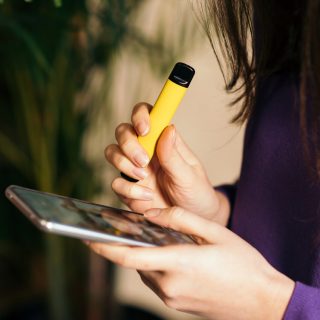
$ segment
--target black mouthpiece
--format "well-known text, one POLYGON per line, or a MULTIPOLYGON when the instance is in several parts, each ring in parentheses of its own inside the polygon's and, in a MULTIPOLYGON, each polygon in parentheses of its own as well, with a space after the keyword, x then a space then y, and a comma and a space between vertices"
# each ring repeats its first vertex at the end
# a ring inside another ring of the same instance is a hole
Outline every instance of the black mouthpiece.
POLYGON ((180 62, 178 62, 174 67, 169 77, 169 79, 175 83, 184 87, 188 88, 195 73, 195 70, 190 66, 184 63, 180 62))

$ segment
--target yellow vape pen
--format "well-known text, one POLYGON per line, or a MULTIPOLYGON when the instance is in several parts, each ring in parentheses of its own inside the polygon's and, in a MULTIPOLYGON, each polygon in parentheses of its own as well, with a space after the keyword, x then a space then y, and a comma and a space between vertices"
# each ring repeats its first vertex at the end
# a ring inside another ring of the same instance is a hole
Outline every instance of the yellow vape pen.
MULTIPOLYGON (((187 90, 196 71, 190 66, 181 62, 177 62, 170 74, 168 79, 165 84, 150 113, 150 130, 147 135, 138 137, 138 141, 146 151, 150 159, 151 159, 155 151, 156 143, 162 132, 170 123, 172 118, 187 90)), ((136 180, 121 173, 123 177, 130 181, 136 182, 136 180)))

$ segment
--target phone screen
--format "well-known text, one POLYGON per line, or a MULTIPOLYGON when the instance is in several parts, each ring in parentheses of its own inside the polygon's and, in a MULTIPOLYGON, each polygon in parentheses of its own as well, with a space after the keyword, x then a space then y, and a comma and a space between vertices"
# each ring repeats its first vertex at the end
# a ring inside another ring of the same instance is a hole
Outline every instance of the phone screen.
POLYGON ((11 186, 10 189, 19 199, 26 206, 40 219, 49 222, 85 229, 131 240, 138 241, 155 245, 164 245, 182 243, 194 243, 189 236, 159 226, 151 223, 144 218, 143 215, 128 211, 91 203, 71 198, 42 192, 16 186, 11 186))

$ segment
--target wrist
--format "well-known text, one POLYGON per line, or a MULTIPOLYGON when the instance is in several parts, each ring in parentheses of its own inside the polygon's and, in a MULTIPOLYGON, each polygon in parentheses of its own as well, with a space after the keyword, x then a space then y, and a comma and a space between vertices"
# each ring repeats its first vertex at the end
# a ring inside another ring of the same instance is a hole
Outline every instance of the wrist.
POLYGON ((295 284, 293 280, 283 274, 272 268, 271 272, 268 272, 268 275, 266 277, 265 285, 263 285, 263 292, 260 306, 262 311, 263 311, 261 319, 279 320, 283 319, 285 313, 293 292, 295 284))

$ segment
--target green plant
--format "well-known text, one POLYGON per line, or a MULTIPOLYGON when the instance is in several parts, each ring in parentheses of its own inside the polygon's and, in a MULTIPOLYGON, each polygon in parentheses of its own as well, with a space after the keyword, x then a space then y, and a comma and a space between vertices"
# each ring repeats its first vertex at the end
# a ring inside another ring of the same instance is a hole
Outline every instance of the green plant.
MULTIPOLYGON (((2 189, 9 184, 20 184, 42 190, 90 200, 102 190, 102 182, 99 178, 99 168, 89 160, 84 151, 83 141, 90 127, 94 123, 96 116, 103 117, 106 127, 112 116, 112 106, 105 103, 111 94, 109 87, 112 77, 114 59, 121 50, 130 50, 137 60, 148 57, 147 62, 155 68, 155 72, 162 75, 167 72, 190 40, 182 38, 188 33, 183 33, 179 39, 168 40, 168 34, 164 30, 164 25, 160 23, 155 37, 149 37, 133 23, 145 1, 139 0, 113 0, 97 1, 98 5, 93 8, 86 0, 66 1, 53 0, 56 8, 50 2, 40 1, 28 2, 16 0, 2 1, 0 8, 0 113, 0 167, 2 174, 0 184, 2 189), (102 85, 94 91, 94 96, 89 89, 90 76, 96 69, 103 70, 104 75, 102 85), (99 28, 89 28, 93 19, 99 28)), ((10 252, 19 256, 23 262, 17 269, 17 274, 23 274, 24 284, 31 293, 43 295, 43 291, 48 290, 50 316, 54 319, 69 319, 81 317, 85 310, 86 290, 79 286, 79 279, 85 279, 87 272, 87 252, 79 241, 40 234, 2 198, 0 204, 2 213, 0 227, 0 257, 9 257, 15 263, 10 252), (37 273, 37 269, 48 281, 36 288, 30 279, 30 274, 37 273), (46 257, 45 268, 41 268, 41 263, 35 263, 43 260, 43 253, 46 257)), ((192 27, 189 32, 188 37, 192 36, 192 27)), ((16 296, 12 295, 15 302, 16 296)))
MULTIPOLYGON (((62 0, 53 0, 53 4, 57 7, 60 7, 62 4, 62 0)), ((29 2, 29 3, 33 1, 31 0, 24 0, 25 2, 29 2)), ((4 0, 0 0, 0 4, 3 4, 4 2, 4 0)))

